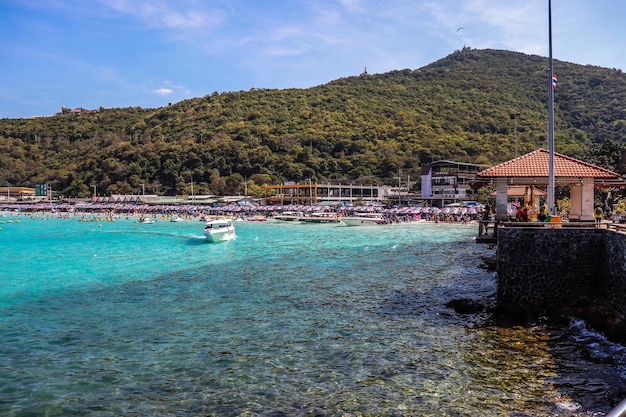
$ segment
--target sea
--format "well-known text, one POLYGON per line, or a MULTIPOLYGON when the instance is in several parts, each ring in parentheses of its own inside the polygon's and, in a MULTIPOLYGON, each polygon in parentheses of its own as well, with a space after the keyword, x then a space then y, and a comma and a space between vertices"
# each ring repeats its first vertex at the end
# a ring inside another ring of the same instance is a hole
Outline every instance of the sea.
POLYGON ((447 305, 451 300, 468 299, 487 306, 495 301, 496 277, 487 260, 496 258, 494 246, 476 243, 477 225, 418 222, 378 226, 348 227, 337 224, 306 224, 236 221, 236 240, 209 244, 203 235, 203 223, 196 218, 174 223, 163 218, 152 224, 139 224, 133 216, 108 221, 103 218, 9 213, 0 222, 0 415, 7 417, 62 416, 481 416, 605 416, 625 395, 626 351, 577 319, 560 327, 543 323, 499 325, 487 310, 461 315, 447 305))

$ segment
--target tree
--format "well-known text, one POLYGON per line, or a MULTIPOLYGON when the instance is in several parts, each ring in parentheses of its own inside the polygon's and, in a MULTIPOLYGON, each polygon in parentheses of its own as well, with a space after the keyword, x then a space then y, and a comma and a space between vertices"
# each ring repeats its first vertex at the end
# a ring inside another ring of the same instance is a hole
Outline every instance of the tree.
MULTIPOLYGON (((30 119, 0 119, 0 181, 28 186, 46 180, 68 190, 74 178, 98 185, 99 194, 106 195, 140 182, 159 184, 160 195, 181 193, 192 180, 200 187, 217 187, 227 192, 238 191, 235 174, 252 180, 255 175, 267 175, 273 184, 289 180, 332 178, 353 181, 361 177, 392 185, 399 169, 417 172, 419 166, 440 159, 493 165, 514 157, 515 147, 511 111, 523 115, 518 124, 519 153, 545 146, 545 58, 507 51, 465 49, 418 69, 343 78, 313 88, 277 90, 255 89, 245 92, 215 93, 155 109, 130 108, 100 109, 94 114, 77 116, 69 114, 30 119)), ((589 161, 619 172, 626 172, 626 153, 622 152, 626 136, 626 119, 621 103, 626 102, 626 76, 618 70, 556 62, 568 74, 556 104, 556 151, 581 159, 592 148, 589 161)), ((255 184, 262 185, 269 180, 254 178, 255 184)))
POLYGON ((68 187, 63 190, 63 195, 68 196, 73 196, 79 198, 86 198, 90 196, 91 192, 90 188, 79 179, 73 179, 68 187))
POLYGON ((243 194, 244 188, 244 179, 242 175, 238 173, 235 173, 227 177, 225 181, 226 185, 226 192, 229 194, 243 194))

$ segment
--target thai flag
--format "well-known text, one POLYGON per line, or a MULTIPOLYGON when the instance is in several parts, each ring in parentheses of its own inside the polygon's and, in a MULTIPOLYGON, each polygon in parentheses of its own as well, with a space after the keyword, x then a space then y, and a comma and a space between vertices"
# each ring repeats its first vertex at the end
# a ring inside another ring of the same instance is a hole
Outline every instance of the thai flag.
POLYGON ((556 90, 557 82, 557 78, 556 74, 553 74, 552 77, 552 86, 553 90, 556 90))

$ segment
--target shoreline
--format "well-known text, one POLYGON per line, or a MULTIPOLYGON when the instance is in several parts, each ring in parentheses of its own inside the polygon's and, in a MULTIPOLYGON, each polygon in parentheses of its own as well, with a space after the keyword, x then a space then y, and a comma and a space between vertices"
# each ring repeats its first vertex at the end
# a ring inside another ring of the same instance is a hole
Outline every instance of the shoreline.
POLYGON ((326 212, 335 213, 338 217, 349 216, 355 213, 379 213, 386 217, 388 223, 411 223, 418 222, 441 223, 476 224, 482 214, 474 209, 422 207, 385 208, 370 206, 343 207, 334 209, 327 206, 242 206, 232 205, 216 207, 209 207, 198 205, 156 205, 119 203, 115 204, 106 204, 89 202, 80 204, 57 203, 0 204, 0 216, 19 214, 27 215, 38 214, 49 216, 73 218, 77 216, 86 218, 115 219, 122 217, 146 217, 166 219, 179 216, 185 220, 194 219, 202 220, 210 216, 225 216, 243 219, 260 216, 271 220, 274 215, 286 211, 311 212, 326 212))

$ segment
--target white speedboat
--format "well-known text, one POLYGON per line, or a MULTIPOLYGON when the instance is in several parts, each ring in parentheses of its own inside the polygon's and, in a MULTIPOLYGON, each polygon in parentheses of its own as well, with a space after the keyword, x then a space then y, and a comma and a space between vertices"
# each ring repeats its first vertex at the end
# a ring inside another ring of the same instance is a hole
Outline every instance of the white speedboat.
POLYGON ((235 232, 235 228, 232 219, 214 219, 206 222, 204 230, 204 234, 209 242, 218 242, 230 240, 236 238, 235 232))
POLYGON ((274 216, 273 219, 279 221, 289 222, 293 222, 297 221, 301 219, 303 215, 299 212, 290 211, 286 211, 281 213, 274 216))
POLYGON ((355 213, 350 216, 345 216, 341 217, 340 221, 349 226, 354 226, 377 225, 384 225, 388 223, 384 216, 379 213, 355 213))
POLYGON ((152 219, 147 217, 141 217, 138 221, 138 223, 147 224, 151 224, 155 223, 155 220, 152 219))
POLYGON ((313 212, 303 216, 298 221, 305 223, 339 223, 339 218, 335 213, 323 212, 313 212))

